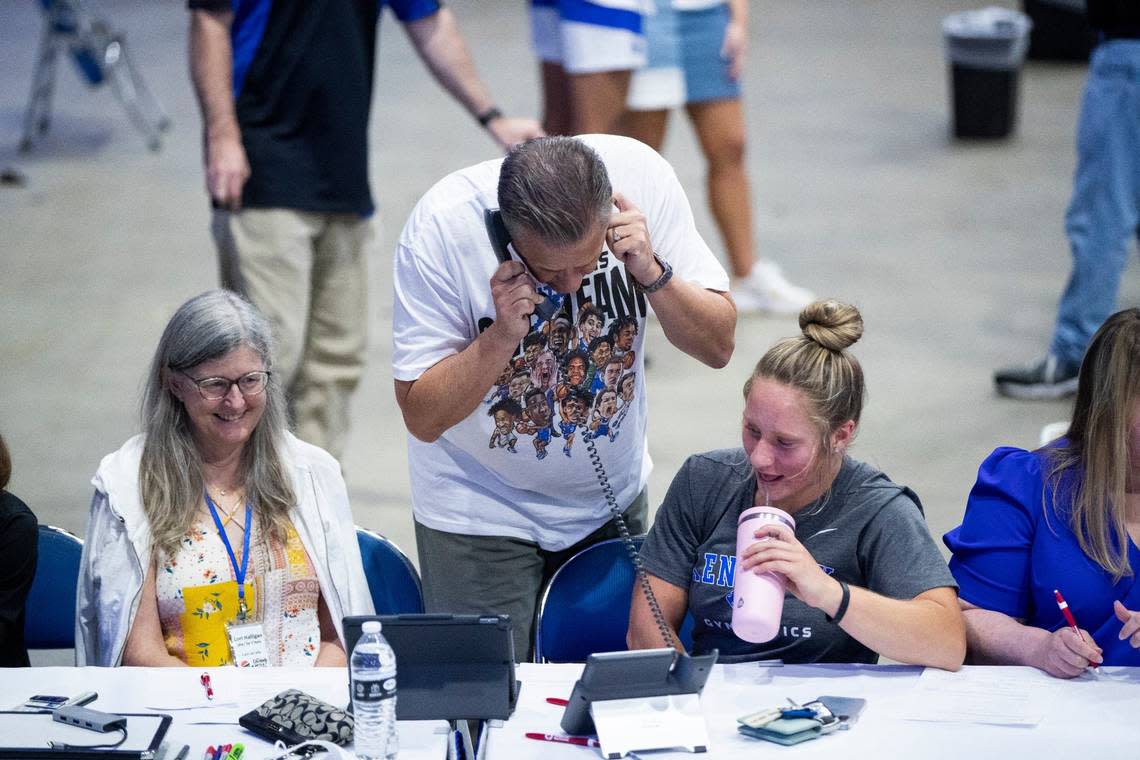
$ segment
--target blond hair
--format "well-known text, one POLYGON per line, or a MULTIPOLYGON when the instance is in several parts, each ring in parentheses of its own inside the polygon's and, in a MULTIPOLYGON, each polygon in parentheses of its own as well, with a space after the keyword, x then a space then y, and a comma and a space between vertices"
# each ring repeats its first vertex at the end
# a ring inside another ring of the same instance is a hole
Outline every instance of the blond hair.
POLYGON ((1083 553, 1117 580, 1133 573, 1128 558, 1129 537, 1127 532, 1126 491, 1129 470, 1140 463, 1130 462, 1127 443, 1129 422, 1133 406, 1140 398, 1140 309, 1130 308, 1110 316, 1092 338, 1080 369, 1077 394, 1065 445, 1045 449, 1050 465, 1045 484, 1053 489, 1051 503, 1046 497, 1044 506, 1066 517, 1083 553))
POLYGON ((756 378, 773 379, 800 391, 809 403, 808 414, 817 427, 826 448, 826 437, 849 419, 858 424, 865 398, 864 376, 859 362, 845 350, 859 340, 863 332, 863 321, 858 309, 851 305, 830 299, 814 301, 800 312, 799 321, 802 335, 780 340, 763 356, 744 385, 744 395, 746 400, 756 378))

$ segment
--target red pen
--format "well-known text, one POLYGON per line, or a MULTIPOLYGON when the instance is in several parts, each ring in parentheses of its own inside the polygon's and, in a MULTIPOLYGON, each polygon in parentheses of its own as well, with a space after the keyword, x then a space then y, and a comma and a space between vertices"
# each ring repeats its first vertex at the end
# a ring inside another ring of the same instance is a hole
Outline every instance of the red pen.
POLYGON ((214 698, 214 694, 211 683, 210 677, 208 673, 203 673, 200 677, 200 681, 206 692, 207 699, 211 700, 214 698))
POLYGON ((1087 641, 1081 633, 1067 603, 1058 589, 1054 589, 1054 593, 1057 604, 1068 625, 1076 632, 1083 642, 1087 644, 1087 641))
POLYGON ((591 738, 572 736, 547 734, 534 732, 525 733, 526 738, 543 741, 559 743, 565 743, 579 746, 596 748, 600 747, 600 743, 596 740, 591 738))
MULTIPOLYGON (((1090 644, 1079 629, 1066 601, 1059 590, 1054 589, 1054 594, 1056 602, 1062 614, 1068 625, 1080 638, 1086 644, 1090 644)), ((1096 670, 1096 664, 1092 662, 1091 667, 1096 670)))
POLYGON ((551 705, 562 706, 569 706, 569 701, 565 699, 553 697, 547 697, 545 701, 551 705))

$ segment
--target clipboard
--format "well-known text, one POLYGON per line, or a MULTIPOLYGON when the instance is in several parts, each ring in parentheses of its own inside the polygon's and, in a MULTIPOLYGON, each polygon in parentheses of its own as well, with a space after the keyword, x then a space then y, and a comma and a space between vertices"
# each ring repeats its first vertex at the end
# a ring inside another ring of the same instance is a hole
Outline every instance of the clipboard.
POLYGON ((96 756, 111 758, 127 758, 135 760, 153 760, 158 756, 159 748, 172 721, 171 715, 152 713, 125 713, 127 737, 123 744, 113 749, 84 749, 77 747, 70 749, 54 749, 47 745, 50 740, 77 745, 103 744, 120 735, 116 732, 100 733, 53 721, 51 712, 32 712, 0 711, 0 759, 23 758, 87 759, 96 756))

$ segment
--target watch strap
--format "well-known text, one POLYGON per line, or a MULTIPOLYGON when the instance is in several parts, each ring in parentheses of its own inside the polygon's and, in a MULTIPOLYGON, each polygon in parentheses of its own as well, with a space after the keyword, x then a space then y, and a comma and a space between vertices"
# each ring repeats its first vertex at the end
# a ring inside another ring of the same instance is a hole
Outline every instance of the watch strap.
POLYGON ((633 278, 636 287, 646 294, 650 294, 656 292, 664 287, 673 276, 673 270, 669 262, 663 259, 654 251, 654 258, 662 268, 662 274, 653 282, 647 285, 642 284, 633 278))

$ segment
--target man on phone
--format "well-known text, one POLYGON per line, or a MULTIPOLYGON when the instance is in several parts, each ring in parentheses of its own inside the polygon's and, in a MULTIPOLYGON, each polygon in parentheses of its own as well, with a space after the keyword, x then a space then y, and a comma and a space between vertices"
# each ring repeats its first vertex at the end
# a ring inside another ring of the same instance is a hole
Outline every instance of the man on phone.
MULTIPOLYGON (((506 158, 482 163, 445 177, 420 200, 403 229, 396 252, 393 369, 396 396, 407 426, 415 528, 428 611, 510 614, 518 657, 528 658, 537 597, 545 581, 571 555, 592 543, 618 535, 612 512, 623 512, 633 534, 645 530, 647 513, 645 488, 651 468, 646 441, 647 406, 643 389, 636 389, 620 436, 594 436, 566 456, 522 457, 488 444, 496 422, 485 407, 506 367, 523 359, 526 336, 577 326, 582 309, 600 315, 602 334, 615 321, 633 319, 638 326, 634 346, 636 383, 643 383, 641 343, 649 304, 673 345, 712 367, 724 367, 733 351, 736 310, 727 293, 729 278, 697 231, 687 199, 668 162, 640 142, 612 135, 540 138, 516 147, 506 158), (485 211, 498 208, 511 242, 509 259, 500 263, 484 222, 485 211), (609 505, 586 447, 602 462, 615 500, 609 505)), ((583 422, 557 418, 541 428, 519 419, 519 451, 546 449, 547 441, 525 440, 583 422)), ((575 379, 569 354, 547 394, 575 379)), ((551 397, 544 406, 564 416, 568 406, 551 397)))

